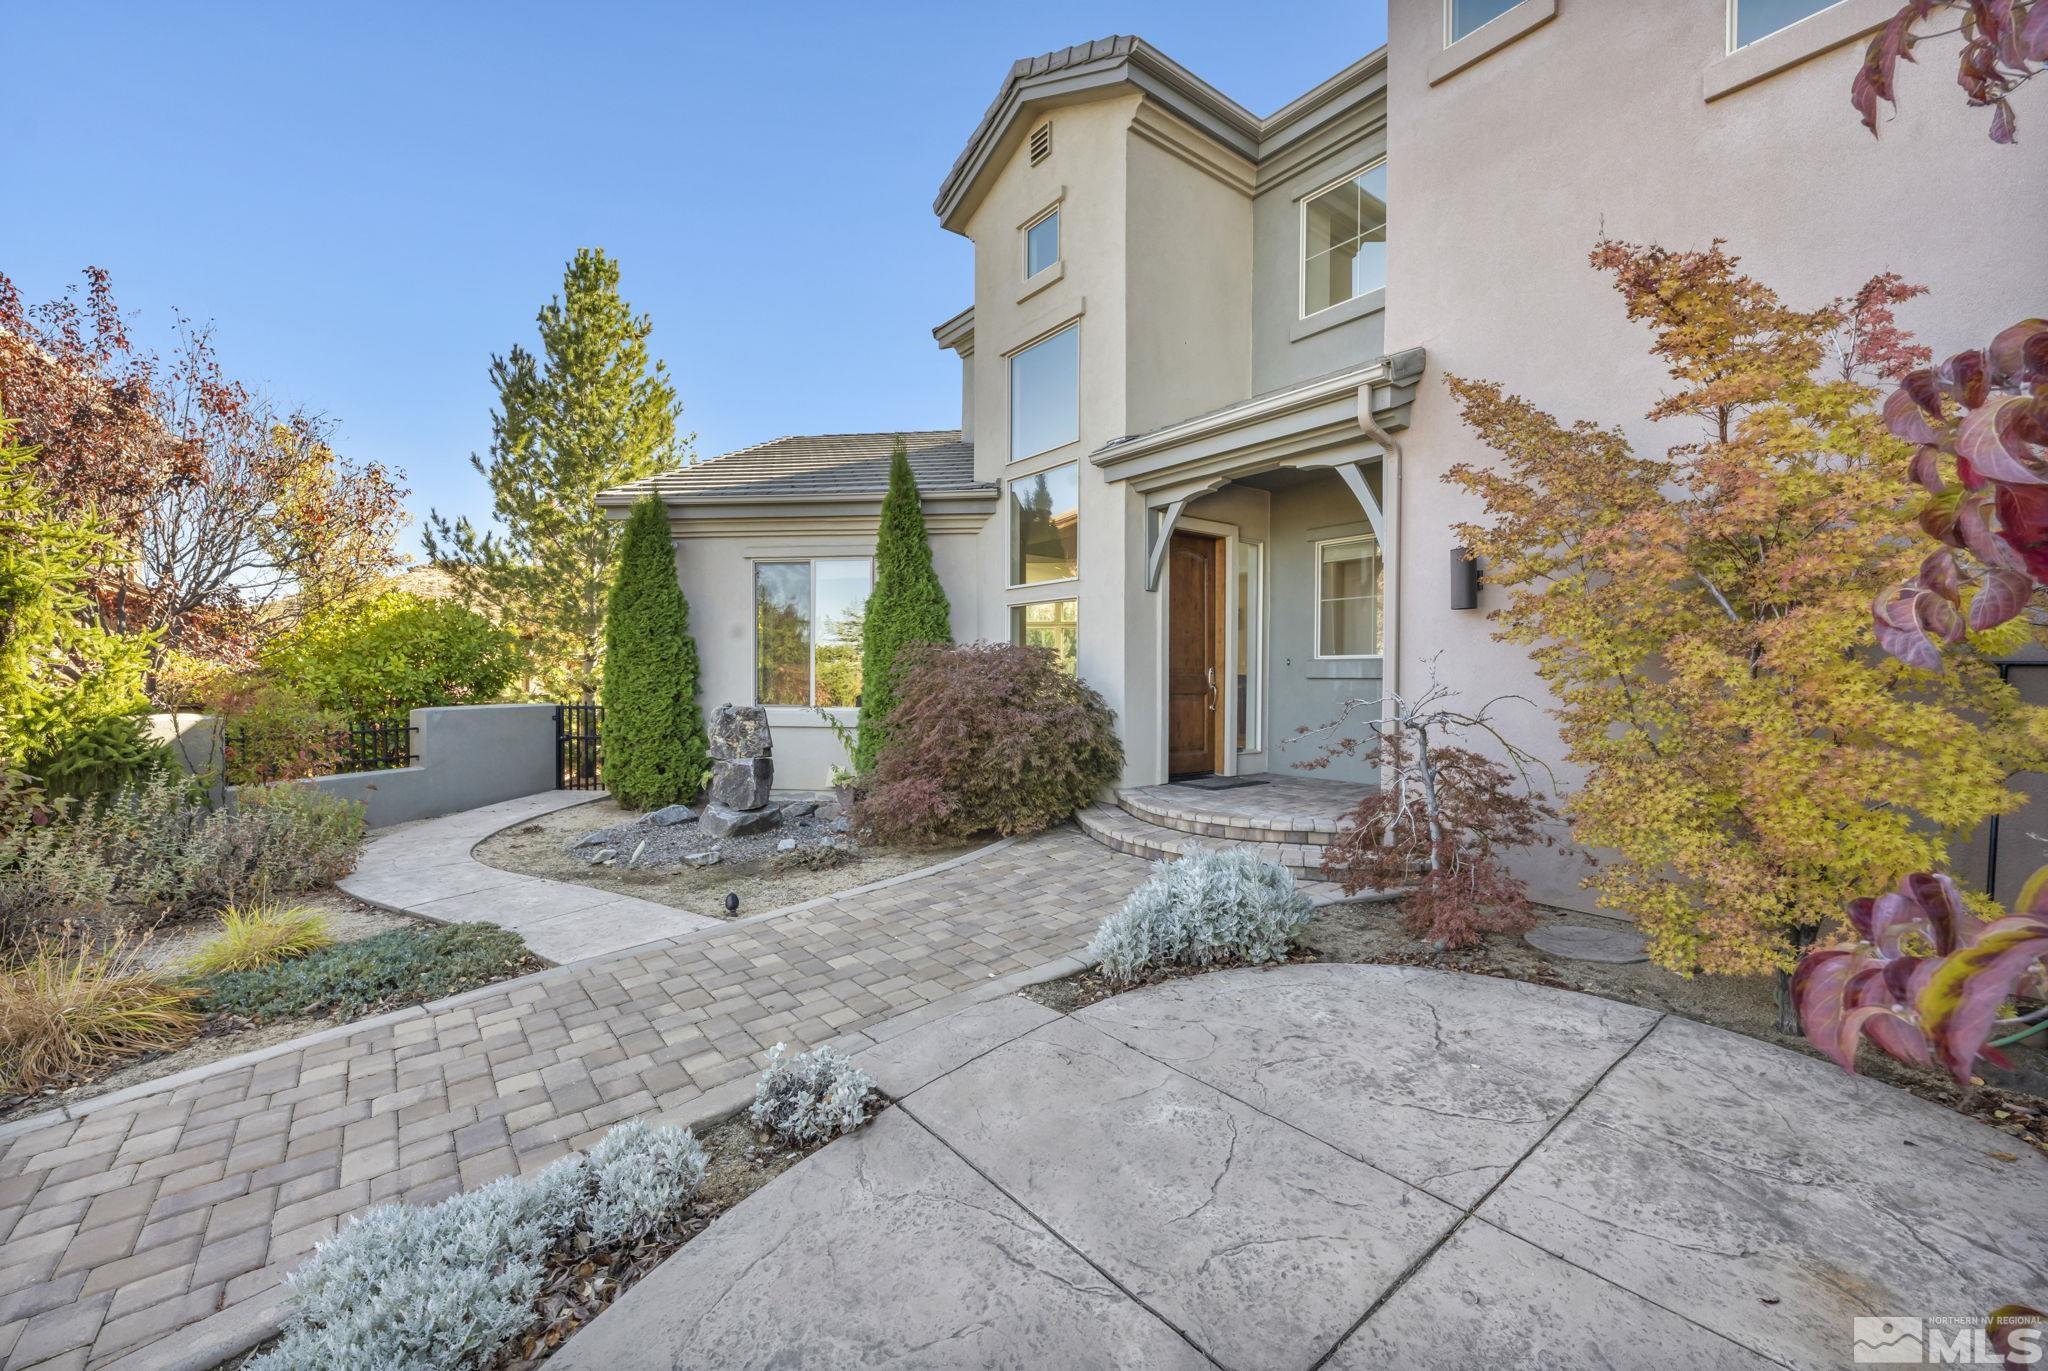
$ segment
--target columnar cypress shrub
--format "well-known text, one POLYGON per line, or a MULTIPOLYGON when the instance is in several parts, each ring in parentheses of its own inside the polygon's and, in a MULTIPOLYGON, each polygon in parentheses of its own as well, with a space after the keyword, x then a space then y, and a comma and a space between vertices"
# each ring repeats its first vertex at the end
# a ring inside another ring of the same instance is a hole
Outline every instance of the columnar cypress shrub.
POLYGON ((697 702, 699 656, 689 630, 688 607, 679 585, 664 505, 651 495, 634 505, 621 541, 618 573, 608 596, 602 685, 604 778, 614 798, 633 808, 651 808, 689 800, 702 789, 709 769, 708 740, 697 702))
POLYGON ((898 439, 893 450, 889 483, 881 512, 875 561, 875 580, 865 611, 862 651, 862 689, 854 763, 856 771, 868 772, 879 754, 898 695, 899 654, 910 643, 951 643, 949 602, 934 567, 919 495, 902 438, 898 439))

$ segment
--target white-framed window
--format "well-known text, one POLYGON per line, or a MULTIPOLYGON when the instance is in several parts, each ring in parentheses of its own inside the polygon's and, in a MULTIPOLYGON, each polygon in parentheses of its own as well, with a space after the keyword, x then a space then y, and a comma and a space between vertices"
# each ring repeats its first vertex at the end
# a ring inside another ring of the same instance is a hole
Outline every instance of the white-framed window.
POLYGON ((756 702, 762 705, 850 709, 858 704, 861 687, 861 646, 866 603, 872 586, 872 559, 863 557, 759 561, 754 564, 756 702))
POLYGON ((1386 286, 1387 211, 1385 158, 1305 196, 1301 202, 1301 244, 1302 260, 1300 314, 1304 318, 1386 286))
POLYGON ((1381 655, 1383 566, 1378 542, 1370 534, 1316 543, 1316 657, 1320 659, 1375 658, 1381 655))
POLYGON ((1060 211, 1055 208, 1027 226, 1024 231, 1025 249, 1025 275, 1028 280, 1059 263, 1061 257, 1060 224, 1060 211))
POLYGON ((1017 461, 1078 440, 1079 323, 1075 322, 1010 356, 1011 441, 1010 460, 1017 461))
POLYGON ((1521 0, 1445 0, 1445 45, 1456 42, 1514 7, 1521 0))
POLYGON ((1017 587, 1078 578, 1078 463, 1068 463, 1028 476, 1012 478, 1008 484, 1011 584, 1017 587))
POLYGON ((1044 647, 1052 651, 1062 669, 1071 675, 1076 673, 1078 640, 1078 598, 1065 598, 1014 605, 1011 609, 1012 642, 1024 645, 1044 647))
POLYGON ((1842 0, 1728 0, 1728 50, 1732 52, 1777 32, 1832 6, 1842 0))

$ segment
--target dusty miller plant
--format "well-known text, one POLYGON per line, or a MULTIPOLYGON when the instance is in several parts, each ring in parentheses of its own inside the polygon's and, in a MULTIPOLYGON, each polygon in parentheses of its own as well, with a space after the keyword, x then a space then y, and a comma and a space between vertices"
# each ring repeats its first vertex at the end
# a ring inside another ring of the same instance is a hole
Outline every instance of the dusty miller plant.
POLYGON ((1307 924, 1313 906, 1287 868, 1240 849, 1217 850, 1195 847, 1161 869, 1100 926, 1087 951, 1110 980, 1128 984, 1153 967, 1238 962, 1257 964, 1281 960, 1307 924))
POLYGON ((1521 932, 1534 924, 1525 881, 1508 871, 1502 856, 1517 849, 1555 845, 1548 828, 1559 817, 1531 782, 1531 769, 1543 765, 1505 736, 1492 721, 1493 708, 1511 697, 1500 697, 1470 711, 1454 706, 1454 692, 1440 683, 1433 660, 1427 686, 1410 696, 1390 691, 1376 699, 1351 701, 1329 729, 1340 732, 1353 718, 1362 720, 1366 737, 1347 736, 1330 743, 1310 765, 1325 765, 1339 755, 1358 755, 1381 773, 1381 789, 1358 803, 1324 856, 1324 868, 1349 893, 1410 887, 1401 907, 1407 932, 1447 948, 1475 946, 1487 932, 1521 932), (1453 741, 1476 736, 1490 739, 1509 765, 1453 741))
POLYGON ((386 1205, 369 1211, 327 1244, 291 1279, 295 1298, 294 1320, 277 1346, 248 1363, 248 1371, 460 1371, 492 1365, 499 1350, 532 1324, 550 1250, 580 1232, 600 1246, 639 1237, 675 1213, 702 1185, 705 1156, 690 1132, 632 1122, 615 1129, 587 1155, 569 1157, 530 1178, 508 1177, 432 1206, 386 1205))
POLYGON ((769 1063, 759 1080, 749 1120, 784 1143, 797 1145, 820 1142, 858 1128, 872 1116, 875 1082, 842 1052, 827 1046, 785 1058, 785 1044, 777 1043, 771 1052, 769 1063))

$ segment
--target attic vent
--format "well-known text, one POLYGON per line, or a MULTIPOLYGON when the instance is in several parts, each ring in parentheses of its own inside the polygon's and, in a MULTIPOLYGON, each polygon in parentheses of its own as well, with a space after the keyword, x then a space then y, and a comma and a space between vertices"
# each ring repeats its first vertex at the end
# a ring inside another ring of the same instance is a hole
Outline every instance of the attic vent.
POLYGON ((1030 135, 1030 164, 1035 166, 1045 161, 1050 154, 1052 133, 1050 123, 1048 122, 1037 127, 1030 135))

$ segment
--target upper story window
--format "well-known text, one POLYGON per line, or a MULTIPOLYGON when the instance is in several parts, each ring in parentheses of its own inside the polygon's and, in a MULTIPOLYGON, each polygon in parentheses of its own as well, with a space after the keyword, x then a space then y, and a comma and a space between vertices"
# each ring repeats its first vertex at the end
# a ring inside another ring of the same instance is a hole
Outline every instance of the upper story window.
POLYGON ((1012 413, 1010 459, 1016 461, 1078 440, 1078 323, 1074 323, 1013 355, 1010 360, 1012 413))
POLYGON ((755 564, 756 637, 755 642, 757 702, 763 705, 836 708, 855 707, 861 690, 862 625, 872 581, 872 561, 867 558, 832 558, 755 564))
POLYGON ((1728 0, 1729 14, 1729 47, 1731 51, 1757 41, 1832 6, 1839 0, 1728 0))
POLYGON ((1514 7, 1520 0, 1446 0, 1446 44, 1455 42, 1514 7))
POLYGON ((1301 312, 1304 317, 1384 287, 1386 274, 1386 164, 1383 160, 1303 199, 1302 241, 1303 259, 1301 312))
POLYGON ((1026 257, 1026 278, 1034 277, 1058 263, 1061 255, 1060 234, 1060 212, 1055 209, 1030 225, 1025 231, 1026 257))
POLYGON ((1009 486, 1009 508, 1011 555, 1011 585, 1022 585, 1073 579, 1078 575, 1078 464, 1068 463, 1033 475, 1011 479, 1009 486))
POLYGON ((1382 561, 1377 539, 1367 536, 1317 543, 1317 618, 1316 657, 1321 658, 1375 657, 1381 653, 1381 605, 1382 561))

